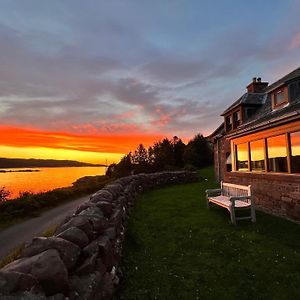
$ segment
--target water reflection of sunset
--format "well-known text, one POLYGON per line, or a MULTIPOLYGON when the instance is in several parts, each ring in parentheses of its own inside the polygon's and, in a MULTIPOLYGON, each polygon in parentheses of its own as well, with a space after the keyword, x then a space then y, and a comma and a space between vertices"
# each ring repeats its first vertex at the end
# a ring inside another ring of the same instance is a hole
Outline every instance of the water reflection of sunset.
POLYGON ((250 143, 251 154, 251 158, 253 161, 257 161, 265 159, 264 158, 264 142, 263 140, 259 140, 250 143))
POLYGON ((291 146, 292 154, 293 156, 300 155, 300 132, 294 132, 296 133, 291 133, 291 146))
POLYGON ((70 167, 68 168, 37 168, 40 172, 16 172, 0 173, 0 181, 3 186, 11 192, 10 198, 14 198, 18 196, 20 192, 29 191, 35 193, 43 192, 51 190, 56 188, 65 187, 71 186, 73 182, 82 177, 86 176, 103 175, 106 169, 105 167, 70 167))
POLYGON ((277 135, 279 136, 272 137, 267 139, 268 151, 268 158, 282 157, 286 157, 287 155, 287 145, 286 136, 284 135, 277 135))
POLYGON ((248 159, 248 144, 246 143, 241 144, 237 145, 237 150, 238 160, 241 161, 247 161, 248 159))

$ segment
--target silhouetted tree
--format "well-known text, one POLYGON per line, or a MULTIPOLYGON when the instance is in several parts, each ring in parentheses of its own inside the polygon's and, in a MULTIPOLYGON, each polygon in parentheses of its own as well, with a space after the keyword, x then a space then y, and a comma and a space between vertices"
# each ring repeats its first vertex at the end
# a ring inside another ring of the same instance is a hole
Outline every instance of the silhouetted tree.
POLYGON ((161 141, 157 142, 147 150, 141 143, 136 149, 133 154, 131 152, 124 156, 118 164, 113 164, 109 166, 106 175, 110 176, 119 177, 130 175, 134 172, 137 173, 144 173, 160 171, 170 169, 182 168, 184 164, 188 164, 197 168, 203 167, 212 164, 212 151, 206 139, 201 134, 197 134, 186 146, 181 139, 175 136, 170 140, 166 138, 161 141))
POLYGON ((183 167, 184 165, 183 156, 185 149, 186 145, 183 143, 181 139, 174 135, 172 143, 173 145, 173 149, 175 161, 175 166, 179 167, 183 167))
POLYGON ((121 177, 130 175, 133 171, 132 155, 130 151, 128 154, 124 156, 121 160, 114 168, 113 175, 118 178, 121 177))
POLYGON ((105 176, 112 177, 115 169, 116 165, 115 163, 111 164, 110 164, 107 169, 105 174, 107 175, 105 176))
POLYGON ((0 188, 0 202, 4 202, 4 201, 8 200, 9 195, 11 194, 10 191, 8 191, 5 187, 1 187, 3 188, 0 188))
POLYGON ((153 149, 153 158, 154 162, 153 165, 155 170, 158 171, 162 170, 170 168, 168 167, 170 166, 174 166, 175 164, 175 156, 174 154, 172 142, 166 138, 162 141, 158 142, 154 144, 153 149))
POLYGON ((212 150, 208 142, 203 135, 199 134, 197 134, 187 145, 185 149, 183 159, 184 159, 184 163, 187 164, 192 165, 198 168, 204 167, 212 164, 213 156, 212 150))
POLYGON ((148 153, 148 152, 143 145, 144 144, 140 144, 134 152, 134 153, 132 156, 132 160, 134 164, 134 168, 136 173, 147 172, 147 167, 149 166, 148 153))

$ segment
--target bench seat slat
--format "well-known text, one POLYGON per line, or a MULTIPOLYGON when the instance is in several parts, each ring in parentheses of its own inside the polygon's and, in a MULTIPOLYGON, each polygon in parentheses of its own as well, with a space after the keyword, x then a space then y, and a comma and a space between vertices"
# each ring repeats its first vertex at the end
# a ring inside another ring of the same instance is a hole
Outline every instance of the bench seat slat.
MULTIPOLYGON (((227 208, 227 207, 231 206, 231 200, 230 202, 229 197, 221 195, 222 196, 210 197, 209 196, 209 201, 214 203, 216 204, 220 204, 222 206, 227 208)), ((237 208, 250 207, 251 205, 252 204, 243 201, 237 200, 235 202, 235 207, 237 208)))

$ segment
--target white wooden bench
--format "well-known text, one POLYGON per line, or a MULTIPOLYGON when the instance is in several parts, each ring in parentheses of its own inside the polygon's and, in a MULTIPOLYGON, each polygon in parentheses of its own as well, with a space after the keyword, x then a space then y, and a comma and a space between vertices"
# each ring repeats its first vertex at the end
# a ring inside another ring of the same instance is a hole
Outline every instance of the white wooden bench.
POLYGON ((252 222, 256 222, 256 216, 255 212, 254 199, 251 187, 251 185, 247 186, 233 184, 229 183, 225 183, 221 181, 221 189, 212 189, 206 190, 207 207, 210 208, 210 203, 213 203, 219 206, 226 208, 230 212, 231 222, 236 225, 236 220, 247 219, 251 219, 252 222), (250 216, 236 217, 235 211, 239 210, 244 210, 247 209, 250 211, 250 216))

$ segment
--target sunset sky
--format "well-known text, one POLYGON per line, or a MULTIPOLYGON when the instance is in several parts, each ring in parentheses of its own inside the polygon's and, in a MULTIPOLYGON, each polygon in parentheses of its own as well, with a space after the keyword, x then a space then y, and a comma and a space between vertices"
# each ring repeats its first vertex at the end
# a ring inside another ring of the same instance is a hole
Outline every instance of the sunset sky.
POLYGON ((29 157, 71 159, 100 163, 118 161, 120 157, 141 143, 147 146, 160 139, 177 135, 186 141, 197 133, 210 134, 222 121, 220 114, 245 91, 253 76, 258 76, 269 82, 276 80, 300 65, 300 0, 260 0, 244 1, 240 0, 178 1, 150 0, 123 1, 31 0, 0 0, 0 157, 29 157))

